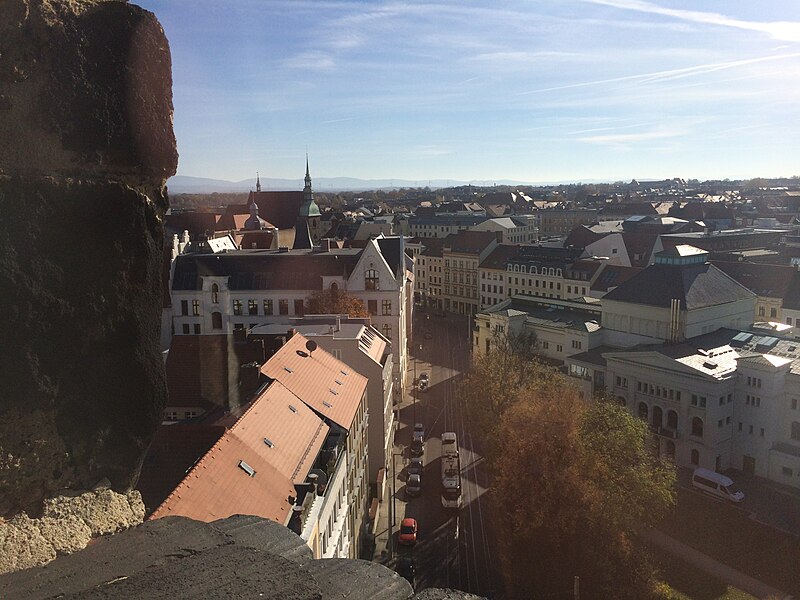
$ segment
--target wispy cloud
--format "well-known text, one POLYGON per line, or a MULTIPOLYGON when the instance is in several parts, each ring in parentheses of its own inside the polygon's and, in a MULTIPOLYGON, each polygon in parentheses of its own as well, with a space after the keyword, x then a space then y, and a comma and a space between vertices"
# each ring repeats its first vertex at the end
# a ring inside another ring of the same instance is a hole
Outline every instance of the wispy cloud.
POLYGON ((516 95, 524 95, 555 91, 614 83, 634 81, 635 82, 649 83, 705 74, 717 71, 759 63, 799 57, 800 53, 789 53, 738 60, 697 65, 690 67, 651 72, 605 79, 587 81, 520 92, 516 95))
POLYGON ((671 17, 688 22, 721 26, 764 33, 777 40, 796 42, 800 42, 800 22, 781 21, 765 22, 749 21, 732 18, 716 13, 667 8, 641 0, 581 0, 585 2, 628 10, 671 17))
POLYGON ((288 58, 283 61, 284 66, 291 69, 305 70, 324 71, 334 69, 336 64, 334 58, 329 54, 318 52, 304 52, 288 58))

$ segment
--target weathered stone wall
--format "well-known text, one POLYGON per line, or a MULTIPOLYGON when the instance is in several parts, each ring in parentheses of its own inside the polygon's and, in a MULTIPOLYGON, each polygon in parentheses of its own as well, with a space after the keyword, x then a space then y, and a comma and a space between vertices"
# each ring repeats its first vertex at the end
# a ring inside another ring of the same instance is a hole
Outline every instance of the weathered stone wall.
POLYGON ((24 509, 33 517, 41 515, 43 500, 62 489, 87 490, 106 477, 116 491, 127 492, 137 478, 141 460, 160 419, 167 393, 159 351, 162 219, 167 203, 163 184, 176 170, 177 155, 172 126, 171 67, 168 43, 154 15, 126 2, 91 0, 1 0, 0 5, 0 288, 0 487, 0 515, 12 515, 24 509))

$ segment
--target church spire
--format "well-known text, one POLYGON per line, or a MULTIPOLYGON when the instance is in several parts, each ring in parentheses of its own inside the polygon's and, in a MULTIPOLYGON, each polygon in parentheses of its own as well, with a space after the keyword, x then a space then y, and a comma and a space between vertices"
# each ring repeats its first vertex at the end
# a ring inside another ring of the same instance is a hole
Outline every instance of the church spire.
POLYGON ((256 192, 261 192, 261 188, 259 172, 257 170, 257 177, 256 188, 256 192))
POLYGON ((306 154, 306 165, 305 182, 305 186, 304 191, 311 191, 311 179, 309 169, 308 154, 306 154))

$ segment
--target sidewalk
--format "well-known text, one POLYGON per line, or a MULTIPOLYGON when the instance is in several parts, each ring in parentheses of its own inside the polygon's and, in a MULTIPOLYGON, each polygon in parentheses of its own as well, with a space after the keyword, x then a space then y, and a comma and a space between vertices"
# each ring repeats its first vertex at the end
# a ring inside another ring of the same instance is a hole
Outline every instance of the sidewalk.
POLYGON ((779 600, 789 600, 793 597, 747 575, 727 566, 683 543, 657 530, 652 529, 642 533, 643 537, 668 552, 690 563, 699 569, 729 584, 742 590, 751 595, 761 599, 768 598, 779 600))
POLYGON ((393 449, 395 456, 391 457, 389 462, 390 466, 386 476, 384 499, 380 505, 375 528, 375 546, 373 561, 381 563, 391 567, 393 562, 390 546, 391 537, 396 535, 403 517, 405 516, 405 502, 402 490, 404 483, 398 479, 404 467, 404 460, 397 456, 404 448, 396 442, 398 430, 409 425, 400 423, 400 412, 413 403, 411 392, 413 384, 413 371, 410 367, 405 375, 408 383, 406 396, 395 407, 398 417, 398 421, 395 431, 395 438, 393 449), (395 461, 395 489, 394 508, 397 512, 394 516, 394 523, 389 523, 392 516, 392 479, 391 461, 395 461))

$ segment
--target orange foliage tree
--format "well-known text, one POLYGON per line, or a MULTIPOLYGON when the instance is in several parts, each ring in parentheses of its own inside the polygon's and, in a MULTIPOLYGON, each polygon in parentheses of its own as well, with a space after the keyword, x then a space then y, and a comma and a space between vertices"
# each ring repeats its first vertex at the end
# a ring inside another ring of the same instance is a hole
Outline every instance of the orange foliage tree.
POLYGON ((462 389, 471 415, 481 424, 473 431, 485 431, 489 448, 490 491, 498 540, 498 555, 508 597, 570 596, 574 576, 580 576, 582 596, 594 598, 648 598, 657 593, 654 574, 639 546, 636 534, 641 527, 655 523, 674 503, 674 466, 655 457, 649 447, 650 434, 645 423, 614 402, 601 399, 586 402, 564 376, 548 365, 501 354, 514 354, 500 347, 477 360, 462 389), (500 370, 493 378, 490 370, 500 370))
POLYGON ((368 317, 370 316, 364 305, 363 301, 350 295, 345 292, 333 289, 326 289, 313 292, 311 296, 307 299, 305 309, 306 314, 346 314, 351 317, 368 317))

